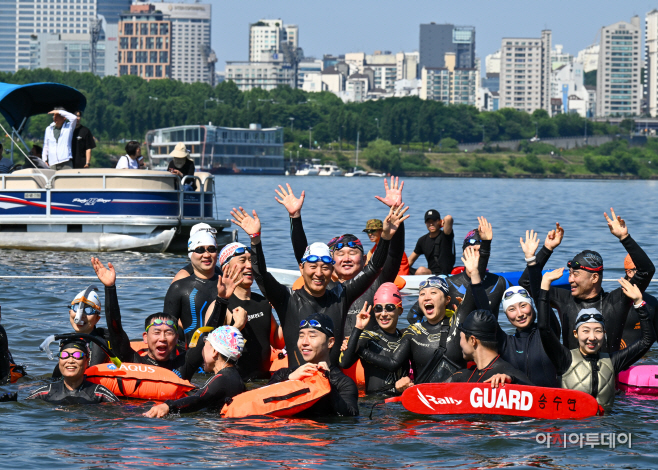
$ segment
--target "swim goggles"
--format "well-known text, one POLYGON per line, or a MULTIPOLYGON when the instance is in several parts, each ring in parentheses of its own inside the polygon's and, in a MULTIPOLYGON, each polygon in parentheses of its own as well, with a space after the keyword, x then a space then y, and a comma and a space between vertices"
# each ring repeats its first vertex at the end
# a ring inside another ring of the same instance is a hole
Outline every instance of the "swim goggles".
POLYGON ((517 294, 521 296, 526 298, 530 298, 530 296, 526 289, 521 288, 517 291, 509 291, 504 294, 504 299, 506 300, 517 294))
POLYGON ((206 251, 211 254, 213 254, 217 252, 217 247, 212 245, 205 247, 204 246, 200 246, 198 247, 193 250, 189 250, 188 252, 193 252, 197 254, 201 254, 202 255, 206 253, 206 251))
MULTIPOLYGON (((88 305, 83 304, 82 309, 82 313, 85 315, 99 315, 100 313, 99 311, 92 307, 88 305)), ((67 305, 66 308, 71 310, 75 313, 77 314, 80 307, 80 303, 76 303, 71 305, 67 305)))
POLYGON ((446 294, 450 292, 449 291, 447 283, 444 279, 437 276, 432 276, 419 283, 419 291, 429 287, 434 287, 438 288, 446 294))
POLYGON ((177 332, 177 327, 175 322, 171 320, 156 319, 155 318, 151 324, 147 326, 145 331, 148 332, 149 328, 153 326, 159 326, 164 324, 172 329, 177 332))
POLYGON ((319 321, 315 320, 302 320, 300 323, 300 329, 307 328, 309 327, 329 331, 332 335, 334 331, 330 328, 323 326, 319 321))
POLYGON ((355 241, 343 242, 336 243, 333 247, 333 251, 336 251, 346 247, 361 249, 362 249, 362 243, 358 240, 355 241))
POLYGON ((596 272, 603 271, 603 267, 602 265, 598 267, 594 268, 587 266, 582 265, 582 264, 577 261, 573 260, 567 262, 567 268, 575 270, 580 269, 585 270, 591 272, 596 272))
POLYGON ((316 263, 320 261, 321 261, 326 264, 330 264, 334 266, 335 262, 331 257, 325 255, 325 256, 310 255, 306 257, 301 259, 302 264, 306 262, 312 263, 316 263))
POLYGON ((222 264, 222 266, 223 266, 229 262, 233 257, 242 255, 246 253, 247 252, 252 254, 252 250, 248 247, 239 247, 235 249, 235 251, 231 255, 226 258, 222 264))
POLYGON ((589 314, 583 314, 577 318, 576 323, 584 323, 591 319, 593 319, 598 322, 603 323, 604 323, 604 319, 603 315, 599 313, 591 314, 587 313, 589 314))
POLYGON ((72 353, 70 353, 66 351, 60 351, 58 355, 60 359, 67 359, 72 356, 74 359, 78 360, 82 360, 86 355, 84 352, 80 351, 76 351, 72 353))
POLYGON ((377 305, 374 305, 373 309, 375 313, 380 313, 384 311, 389 312, 394 312, 400 304, 388 304, 384 305, 380 304, 375 304, 377 305))

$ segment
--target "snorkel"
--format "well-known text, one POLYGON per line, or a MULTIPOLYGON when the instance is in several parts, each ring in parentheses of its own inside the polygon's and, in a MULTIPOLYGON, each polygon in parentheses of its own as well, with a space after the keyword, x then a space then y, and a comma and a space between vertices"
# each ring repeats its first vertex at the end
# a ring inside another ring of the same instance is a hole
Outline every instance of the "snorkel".
POLYGON ((77 325, 82 326, 84 325, 84 322, 82 321, 83 309, 85 301, 89 302, 88 297, 91 292, 94 291, 98 292, 98 288, 94 285, 90 285, 84 292, 78 304, 78 309, 74 321, 77 325))
POLYGON ((43 352, 45 352, 50 361, 54 359, 53 353, 50 349, 50 344, 55 341, 70 339, 83 339, 88 342, 93 342, 99 346, 109 357, 113 364, 120 368, 122 363, 120 359, 116 357, 104 342, 103 340, 95 336, 87 334, 62 334, 58 335, 51 335, 46 338, 38 348, 43 352))

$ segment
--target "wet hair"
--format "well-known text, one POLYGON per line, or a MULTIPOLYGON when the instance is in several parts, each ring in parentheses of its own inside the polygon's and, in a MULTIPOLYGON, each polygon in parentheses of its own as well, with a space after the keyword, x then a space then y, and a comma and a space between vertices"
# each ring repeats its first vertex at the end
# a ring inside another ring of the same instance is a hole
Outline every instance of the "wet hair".
MULTIPOLYGON (((489 341, 481 340, 476 337, 482 346, 486 349, 492 350, 498 352, 499 348, 498 342, 496 341, 489 341)), ((465 337, 467 341, 472 335, 471 335, 465 333, 465 337)))
POLYGON ((136 153, 138 148, 140 148, 140 143, 136 141, 130 141, 126 144, 125 149, 126 153, 130 156, 134 156, 136 153))
POLYGON ((177 323, 177 319, 171 315, 160 312, 149 315, 145 320, 144 327, 145 330, 155 319, 168 320, 173 321, 176 326, 177 329, 178 327, 177 323))

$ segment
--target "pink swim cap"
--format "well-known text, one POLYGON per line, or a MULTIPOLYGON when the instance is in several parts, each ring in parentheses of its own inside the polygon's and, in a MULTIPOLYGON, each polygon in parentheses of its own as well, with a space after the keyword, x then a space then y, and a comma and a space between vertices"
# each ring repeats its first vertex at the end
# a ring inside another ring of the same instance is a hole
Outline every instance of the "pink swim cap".
POLYGON ((377 290, 374 296, 374 304, 388 304, 401 305, 402 301, 401 295, 399 289, 394 283, 388 282, 381 285, 377 290))

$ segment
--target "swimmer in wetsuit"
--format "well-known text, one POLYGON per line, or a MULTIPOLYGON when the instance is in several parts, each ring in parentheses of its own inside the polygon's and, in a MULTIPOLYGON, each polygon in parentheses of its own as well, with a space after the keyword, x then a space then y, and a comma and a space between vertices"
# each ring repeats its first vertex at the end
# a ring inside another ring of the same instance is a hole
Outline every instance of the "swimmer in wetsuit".
MULTIPOLYGON (((604 269, 601 255, 595 251, 585 250, 568 262, 570 291, 554 287, 550 288, 551 305, 558 310, 562 327, 562 339, 565 346, 571 350, 578 347, 578 342, 573 333, 576 319, 580 311, 585 308, 595 308, 601 312, 605 320, 606 336, 602 350, 609 353, 619 351, 629 310, 632 305, 632 301, 621 287, 607 293, 602 289, 603 273, 604 269)), ((610 231, 621 243, 631 257, 637 270, 630 282, 638 286, 642 293, 647 288, 655 272, 655 267, 647 255, 629 234, 625 221, 611 209, 611 217, 604 213, 610 231)), ((564 230, 556 223, 556 231, 550 232, 544 245, 537 255, 536 260, 539 267, 543 270, 554 249, 562 242, 564 230)), ((528 276, 524 273, 519 282, 521 286, 528 288, 528 276)))
POLYGON ((186 397, 176 400, 167 400, 165 403, 153 406, 144 416, 152 418, 156 417, 161 418, 172 412, 188 413, 198 411, 204 408, 220 411, 227 400, 245 391, 245 386, 235 367, 236 362, 241 356, 245 343, 240 331, 231 326, 222 326, 209 333, 205 338, 205 344, 203 348, 203 367, 206 372, 214 374, 202 387, 186 397))
POLYGON ((331 362, 331 348, 335 345, 334 326, 331 318, 324 314, 317 313, 307 316, 298 326, 298 335, 297 348, 303 356, 304 364, 296 368, 295 367, 282 369, 273 374, 270 383, 282 382, 286 380, 297 380, 310 376, 315 372, 319 370, 325 371, 331 387, 330 393, 323 397, 308 409, 296 415, 297 417, 322 416, 358 416, 358 390, 354 381, 345 375, 337 365, 331 362))
MULTIPOLYGON (((377 290, 374 297, 374 306, 365 305, 356 319, 356 323, 348 342, 340 356, 340 368, 349 369, 361 356, 363 351, 367 349, 374 354, 389 356, 399 347, 402 334, 397 328, 398 319, 402 311, 402 299, 399 290, 394 283, 384 283, 377 290), (377 322, 376 328, 366 329, 372 310, 377 322)), ((397 370, 393 372, 380 368, 366 361, 362 361, 365 379, 366 394, 382 392, 395 393, 396 382, 403 377, 409 376, 409 363, 404 364, 397 370)))
POLYGON ((194 273, 187 277, 177 280, 169 286, 164 303, 163 312, 175 318, 182 329, 185 336, 185 345, 189 343, 195 331, 199 328, 205 326, 204 320, 210 305, 217 297, 217 285, 219 277, 215 272, 217 257, 217 249, 215 237, 207 231, 198 231, 188 240, 188 255, 191 261, 194 273))
POLYGON ((247 318, 247 322, 241 332, 245 340, 245 346, 236 366, 243 380, 247 381, 257 379, 270 379, 270 372, 271 346, 281 350, 285 345, 282 331, 272 314, 272 308, 268 301, 261 295, 250 290, 253 283, 252 260, 251 249, 240 243, 235 242, 225 246, 219 254, 219 264, 222 269, 237 269, 241 277, 239 283, 228 301, 229 311, 239 307, 245 310, 247 318))
MULTIPOLYGON (((18 378, 26 375, 26 373, 23 366, 19 366, 15 364, 8 346, 8 339, 7 334, 3 326, 0 325, 0 385, 15 381, 18 378)), ((11 401, 16 398, 14 394, 12 394, 12 400, 5 400, 7 401, 11 401)), ((0 401, 5 401, 3 397, 0 397, 0 401)), ((0 321, 2 317, 0 311, 0 321)))
POLYGON ((283 331, 290 367, 295 368, 305 362, 297 346, 299 322, 310 314, 319 312, 329 315, 337 329, 335 333, 336 344, 332 347, 331 355, 332 363, 338 364, 345 322, 351 304, 365 292, 378 276, 386 258, 390 241, 403 221, 409 216, 404 214, 408 209, 398 206, 390 209, 384 223, 382 238, 371 261, 359 275, 344 283, 340 283, 332 289, 327 288, 334 270, 334 261, 328 246, 322 243, 314 243, 308 247, 299 267, 304 281, 304 288, 294 291, 278 282, 267 270, 260 237, 261 225, 255 210, 252 217, 242 208, 232 210, 233 222, 242 228, 251 238, 252 259, 254 276, 262 293, 271 303, 279 317, 283 331))
MULTIPOLYGON (((629 311, 622 338, 620 349, 624 349, 629 345, 634 343, 642 338, 642 331, 639 317, 635 308, 631 307, 629 311)), ((644 291, 643 296, 651 323, 653 324, 654 330, 658 332, 658 315, 656 311, 658 308, 658 299, 644 291)), ((624 261, 625 279, 629 281, 635 276, 637 270, 630 256, 631 255, 627 255, 624 261)), ((637 357, 634 362, 640 359, 642 357, 637 357)))
MULTIPOLYGON (((217 230, 213 227, 205 223, 194 224, 190 230, 189 239, 198 232, 202 232, 204 231, 209 233, 216 238, 217 230)), ((191 262, 184 267, 179 270, 173 279, 172 283, 189 276, 192 276, 194 273, 194 268, 191 262)), ((215 266, 215 273, 220 276, 222 274, 219 266, 215 266)))
MULTIPOLYGON (((173 317, 162 313, 151 314, 147 317, 145 323, 145 331, 142 336, 148 348, 146 355, 141 355, 132 349, 129 339, 123 328, 115 284, 116 274, 111 262, 106 269, 98 258, 92 258, 92 265, 99 279, 105 286, 106 316, 112 350, 122 362, 148 364, 165 368, 171 370, 183 379, 189 380, 203 362, 202 353, 203 344, 199 343, 186 351, 177 348, 179 333, 177 322, 173 317)), ((226 321, 235 320, 236 326, 241 327, 246 323, 246 316, 243 310, 237 308, 232 313, 227 312, 227 299, 232 293, 235 287, 239 273, 235 271, 225 273, 221 280, 221 289, 218 283, 218 293, 211 317, 206 325, 216 328, 226 321)))
POLYGON ((27 399, 40 399, 54 404, 63 405, 111 403, 120 401, 117 397, 104 386, 86 381, 84 377, 85 372, 89 365, 89 349, 86 342, 81 339, 66 339, 61 342, 59 356, 59 367, 63 380, 40 387, 28 396, 27 399))

